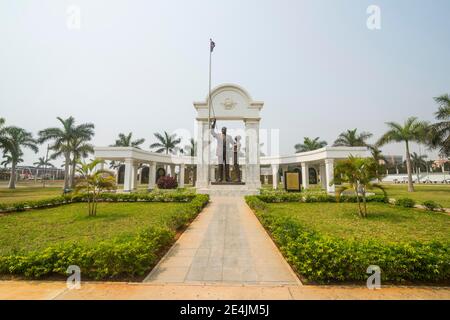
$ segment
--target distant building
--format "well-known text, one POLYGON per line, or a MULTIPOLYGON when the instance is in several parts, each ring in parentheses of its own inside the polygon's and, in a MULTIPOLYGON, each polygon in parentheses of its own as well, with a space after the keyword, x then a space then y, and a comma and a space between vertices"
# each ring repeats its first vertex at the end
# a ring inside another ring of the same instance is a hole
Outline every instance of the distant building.
POLYGON ((390 166, 395 167, 403 164, 403 156, 401 155, 383 155, 385 160, 383 164, 385 164, 388 166, 390 166))

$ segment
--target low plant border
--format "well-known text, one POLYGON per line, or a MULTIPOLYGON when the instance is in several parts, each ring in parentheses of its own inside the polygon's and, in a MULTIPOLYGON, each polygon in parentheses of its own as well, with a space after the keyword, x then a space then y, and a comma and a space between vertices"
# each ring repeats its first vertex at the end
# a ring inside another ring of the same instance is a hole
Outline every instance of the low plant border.
POLYGON ((69 265, 75 265, 80 267, 82 277, 86 277, 97 280, 110 280, 125 277, 143 276, 152 269, 160 258, 175 241, 176 232, 188 225, 209 202, 209 195, 199 195, 194 196, 164 227, 156 227, 144 228, 138 231, 132 236, 118 236, 114 238, 102 241, 92 246, 75 242, 69 242, 47 247, 46 249, 24 253, 16 253, 8 255, 0 256, 0 275, 17 275, 35 279, 51 275, 60 275, 67 276, 66 271, 69 265))
MULTIPOLYGON (((148 193, 101 193, 98 200, 100 202, 190 202, 196 195, 195 193, 173 192, 150 192, 148 193)), ((87 196, 84 194, 68 194, 46 199, 30 201, 26 201, 11 203, 0 203, 0 213, 4 213, 19 212, 27 210, 53 207, 75 203, 83 202, 87 202, 87 196)))
POLYGON ((294 219, 287 217, 280 217, 268 213, 267 205, 260 196, 246 196, 246 201, 255 214, 269 233, 289 263, 306 283, 343 283, 365 281, 369 275, 365 272, 370 265, 376 265, 380 267, 382 281, 393 283, 435 283, 448 285, 450 281, 450 244, 436 241, 424 242, 385 243, 372 239, 361 241, 346 239, 325 235, 319 232, 307 228, 294 219))

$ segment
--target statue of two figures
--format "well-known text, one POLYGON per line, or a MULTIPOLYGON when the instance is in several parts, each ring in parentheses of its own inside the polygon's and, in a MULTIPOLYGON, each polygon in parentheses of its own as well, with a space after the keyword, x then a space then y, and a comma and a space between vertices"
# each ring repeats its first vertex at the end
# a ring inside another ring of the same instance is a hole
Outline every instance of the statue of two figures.
POLYGON ((218 169, 219 173, 218 182, 231 182, 230 173, 230 164, 233 163, 233 170, 236 174, 236 181, 241 183, 241 178, 238 160, 241 145, 240 141, 241 137, 237 135, 234 140, 230 135, 227 134, 227 128, 222 126, 221 133, 217 133, 215 130, 216 121, 214 120, 212 124, 212 128, 211 135, 216 139, 217 143, 216 155, 218 158, 218 169))

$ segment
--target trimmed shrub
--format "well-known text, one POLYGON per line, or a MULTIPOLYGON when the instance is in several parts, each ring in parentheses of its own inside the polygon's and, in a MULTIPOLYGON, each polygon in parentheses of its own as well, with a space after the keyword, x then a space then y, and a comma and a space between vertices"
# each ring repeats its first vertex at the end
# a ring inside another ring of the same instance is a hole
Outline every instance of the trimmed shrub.
POLYGON ((295 270, 310 282, 324 283, 337 282, 366 281, 367 277, 366 270, 369 265, 379 265, 382 271, 381 275, 383 281, 398 282, 414 281, 425 282, 447 282, 450 278, 450 248, 449 243, 433 242, 423 243, 419 242, 405 243, 385 243, 374 240, 365 240, 365 241, 345 239, 324 235, 316 231, 308 229, 292 218, 284 216, 279 216, 268 213, 266 204, 257 196, 247 196, 246 201, 253 210, 263 225, 269 231, 285 257, 295 270))
MULTIPOLYGON (((356 196, 352 196, 342 195, 338 198, 332 195, 325 193, 273 193, 271 194, 265 193, 257 196, 259 199, 267 203, 295 202, 303 202, 307 203, 318 202, 347 202, 356 203, 357 201, 356 196)), ((388 199, 382 195, 375 195, 366 197, 366 202, 380 202, 387 203, 388 199)))
POLYGON ((193 219, 209 201, 209 195, 197 195, 188 203, 168 222, 166 226, 157 228, 153 227, 140 230, 133 235, 121 236, 92 245, 85 242, 69 242, 51 246, 43 250, 25 253, 16 253, 0 257, 0 274, 23 275, 30 278, 38 278, 52 274, 66 275, 66 271, 69 265, 76 265, 80 267, 83 276, 96 279, 112 279, 121 276, 142 276, 153 266, 154 266, 165 249, 173 243, 176 230, 180 229, 193 219))
MULTIPOLYGON (((103 193, 99 195, 98 202, 134 202, 138 201, 147 202, 190 202, 197 194, 183 191, 166 191, 162 192, 154 191, 149 193, 103 193)), ((83 194, 77 194, 73 195, 67 195, 46 199, 8 204, 0 204, 0 212, 16 212, 23 211, 27 209, 32 209, 45 208, 74 203, 87 201, 87 197, 83 194)))
POLYGON ((411 208, 415 206, 415 204, 416 204, 414 200, 409 198, 400 198, 395 201, 395 205, 407 208, 411 208))
POLYGON ((158 188, 163 189, 176 189, 178 186, 177 180, 173 177, 167 176, 163 176, 159 178, 157 182, 158 188))
POLYGON ((432 211, 442 211, 443 207, 439 204, 433 201, 429 200, 422 203, 422 204, 427 210, 432 211))

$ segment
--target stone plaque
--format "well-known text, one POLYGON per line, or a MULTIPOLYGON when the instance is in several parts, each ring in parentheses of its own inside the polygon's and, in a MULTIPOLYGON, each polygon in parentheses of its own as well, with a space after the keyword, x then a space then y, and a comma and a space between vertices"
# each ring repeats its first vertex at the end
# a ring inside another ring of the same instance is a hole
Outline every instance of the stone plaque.
POLYGON ((285 172, 284 178, 285 184, 285 190, 288 191, 297 191, 297 192, 301 191, 301 187, 300 174, 299 172, 285 172))

